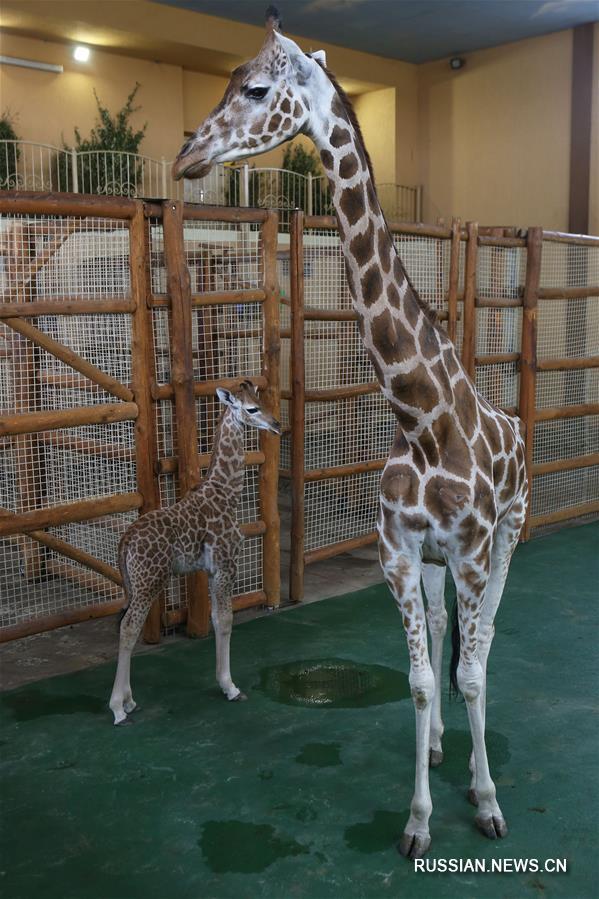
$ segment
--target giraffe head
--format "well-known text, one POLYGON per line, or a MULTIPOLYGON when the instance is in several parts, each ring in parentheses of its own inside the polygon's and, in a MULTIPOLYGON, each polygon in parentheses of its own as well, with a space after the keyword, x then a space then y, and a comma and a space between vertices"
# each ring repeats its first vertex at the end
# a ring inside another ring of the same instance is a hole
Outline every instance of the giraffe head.
POLYGON ((217 388, 216 392, 220 401, 227 409, 231 410, 233 415, 240 423, 262 430, 267 430, 277 435, 281 435, 281 425, 263 406, 260 401, 254 385, 246 379, 240 383, 238 387, 233 389, 217 388))
POLYGON ((232 161, 268 151, 289 140, 301 132, 308 132, 315 98, 320 94, 317 85, 328 81, 322 67, 326 62, 323 50, 307 55, 292 41, 279 33, 280 21, 274 7, 267 9, 267 35, 262 48, 255 58, 234 70, 229 84, 221 101, 183 146, 173 165, 173 178, 201 178, 208 174, 214 164, 232 161))

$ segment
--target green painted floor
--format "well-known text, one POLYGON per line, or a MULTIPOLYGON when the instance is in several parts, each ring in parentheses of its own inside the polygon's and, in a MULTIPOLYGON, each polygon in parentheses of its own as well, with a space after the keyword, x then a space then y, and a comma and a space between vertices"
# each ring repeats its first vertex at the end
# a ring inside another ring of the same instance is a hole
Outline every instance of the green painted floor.
POLYGON ((114 729, 106 705, 114 672, 111 665, 37 683, 2 695, 2 847, 0 889, 5 899, 212 899, 400 897, 477 897, 561 897, 585 899, 597 896, 598 860, 597 671, 596 663, 599 525, 593 524, 538 539, 516 551, 489 665, 488 743, 490 762, 510 832, 506 840, 491 844, 473 828, 473 810, 467 803, 469 736, 463 703, 446 704, 445 762, 430 774, 434 807, 430 859, 567 858, 568 873, 449 874, 419 873, 393 847, 406 819, 413 784, 414 716, 407 688, 407 655, 399 618, 385 587, 381 586, 242 624, 233 632, 234 679, 250 694, 248 703, 226 704, 213 685, 213 641, 186 642, 133 660, 133 687, 141 708, 132 726, 114 729), (328 687, 309 663, 310 687, 297 685, 302 663, 328 659, 329 674, 338 660, 351 661, 334 704, 305 706, 306 697, 325 699, 328 687))

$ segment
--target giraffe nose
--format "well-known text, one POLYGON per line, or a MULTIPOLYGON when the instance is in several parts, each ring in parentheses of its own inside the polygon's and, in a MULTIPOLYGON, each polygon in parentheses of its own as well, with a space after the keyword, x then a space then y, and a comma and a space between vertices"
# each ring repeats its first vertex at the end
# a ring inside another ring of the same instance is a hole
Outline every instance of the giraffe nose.
POLYGON ((201 178, 208 174, 212 167, 212 162, 207 158, 206 148, 192 138, 185 143, 174 162, 172 168, 172 176, 175 180, 179 180, 184 177, 190 179, 201 178))
POLYGON ((273 419, 271 425, 271 429, 275 434, 280 435, 282 434, 282 430, 280 422, 277 420, 273 419))

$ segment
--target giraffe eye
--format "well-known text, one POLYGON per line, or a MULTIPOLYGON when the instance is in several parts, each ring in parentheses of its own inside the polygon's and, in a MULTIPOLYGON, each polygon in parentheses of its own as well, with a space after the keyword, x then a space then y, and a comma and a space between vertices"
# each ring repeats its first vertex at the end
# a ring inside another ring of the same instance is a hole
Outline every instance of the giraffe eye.
POLYGON ((258 87, 250 87, 246 88, 245 93, 248 98, 255 100, 259 100, 264 98, 268 92, 268 87, 258 87))
POLYGON ((257 413, 259 411, 257 407, 249 407, 251 408, 246 408, 246 411, 251 414, 257 413))

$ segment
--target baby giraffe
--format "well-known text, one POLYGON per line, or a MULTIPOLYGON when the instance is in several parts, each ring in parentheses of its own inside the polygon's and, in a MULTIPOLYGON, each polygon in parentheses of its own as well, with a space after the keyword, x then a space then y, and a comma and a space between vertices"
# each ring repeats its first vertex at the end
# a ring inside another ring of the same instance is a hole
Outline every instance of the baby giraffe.
POLYGON ((120 541, 118 557, 127 603, 121 624, 117 671, 110 701, 115 725, 124 723, 136 706, 130 686, 130 664, 132 651, 153 602, 172 574, 181 575, 200 570, 207 571, 209 576, 212 620, 216 639, 216 675, 218 683, 228 700, 241 700, 247 698, 232 681, 230 670, 230 638, 232 627, 232 592, 236 575, 237 562, 243 538, 236 519, 236 512, 244 481, 244 429, 246 425, 281 434, 280 424, 261 405, 253 385, 246 379, 234 390, 217 388, 218 397, 225 407, 217 428, 211 462, 204 480, 171 507, 148 512, 129 527, 120 541))

